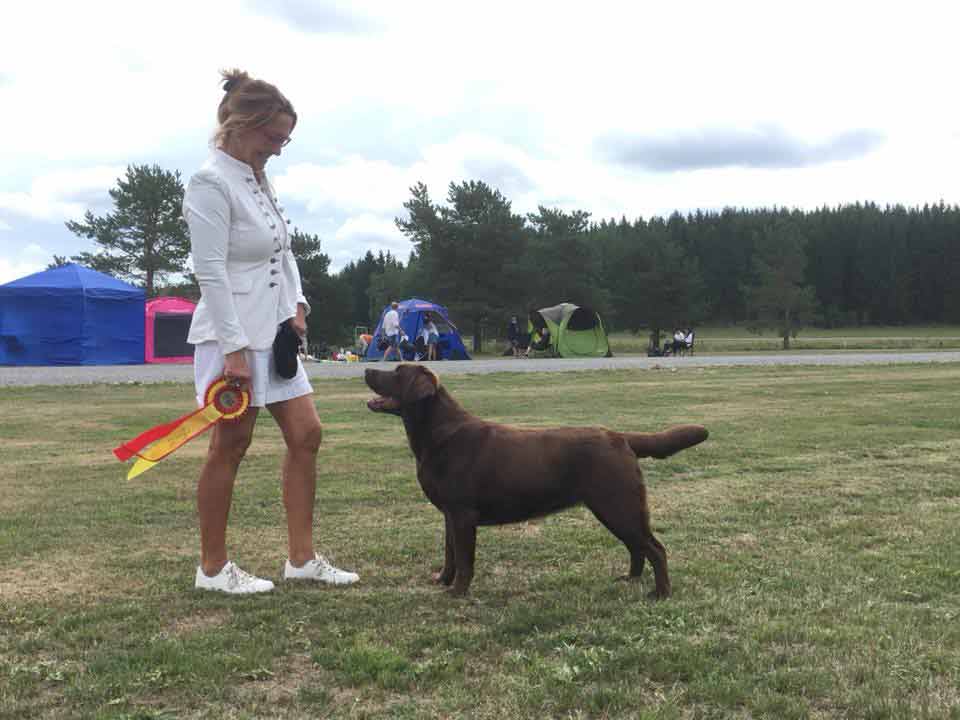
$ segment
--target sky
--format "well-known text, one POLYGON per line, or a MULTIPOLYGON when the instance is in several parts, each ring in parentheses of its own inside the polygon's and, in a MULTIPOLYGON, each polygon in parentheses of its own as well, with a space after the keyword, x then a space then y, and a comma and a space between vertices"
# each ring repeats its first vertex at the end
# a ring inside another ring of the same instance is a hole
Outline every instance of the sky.
POLYGON ((97 250, 92 241, 69 233, 64 222, 113 210, 108 192, 131 164, 153 164, 180 173, 185 184, 209 154, 221 91, 219 70, 237 67, 274 84, 290 99, 300 117, 291 142, 267 167, 294 226, 319 237, 335 271, 369 251, 388 250, 405 262, 412 246, 395 225, 415 183, 425 182, 435 203, 445 203, 449 184, 478 179, 501 191, 518 214, 536 212, 538 206, 589 212, 595 221, 737 207, 813 208, 869 201, 884 204, 960 203, 959 2, 737 2, 591 0, 587 2, 416 0, 292 0, 69 2, 33 1, 5 4, 0 25, 0 284, 43 269, 53 258, 97 250))

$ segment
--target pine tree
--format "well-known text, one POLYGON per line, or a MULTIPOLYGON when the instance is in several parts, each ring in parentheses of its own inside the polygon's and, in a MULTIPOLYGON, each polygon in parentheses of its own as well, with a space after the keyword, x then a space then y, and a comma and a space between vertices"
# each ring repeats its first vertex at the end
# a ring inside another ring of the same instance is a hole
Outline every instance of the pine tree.
POLYGON ((349 325, 352 302, 349 284, 339 277, 329 275, 330 257, 321 250, 321 240, 318 235, 305 233, 295 227, 290 237, 292 251, 297 261, 303 293, 313 310, 307 317, 307 338, 312 351, 321 352, 321 348, 334 344, 348 344, 352 334, 349 325))
POLYGON ((186 273, 190 247, 187 225, 182 217, 183 186, 179 172, 168 172, 158 166, 132 165, 127 168, 125 177, 118 179, 116 188, 109 191, 115 207, 114 212, 98 217, 88 210, 82 222, 68 221, 65 226, 76 235, 94 240, 100 249, 73 256, 72 260, 97 270, 144 286, 148 297, 156 294, 156 284, 171 274, 186 273))
POLYGON ((805 284, 806 257, 804 253, 806 240, 790 221, 780 221, 755 237, 755 253, 753 260, 755 275, 754 283, 744 288, 749 318, 748 329, 758 333, 767 328, 773 328, 783 340, 783 349, 789 349, 791 336, 795 338, 801 328, 813 319, 816 308, 814 288, 805 284))
POLYGON ((415 245, 420 282, 429 282, 435 293, 434 300, 448 306, 454 315, 472 324, 475 351, 479 351, 484 326, 503 317, 516 302, 522 287, 522 278, 511 274, 514 259, 522 256, 525 238, 523 217, 513 213, 510 202, 498 191, 481 181, 466 181, 460 184, 450 183, 446 206, 436 206, 431 202, 426 186, 421 183, 411 188, 412 199, 403 205, 409 213, 408 220, 397 219, 397 225, 415 245))

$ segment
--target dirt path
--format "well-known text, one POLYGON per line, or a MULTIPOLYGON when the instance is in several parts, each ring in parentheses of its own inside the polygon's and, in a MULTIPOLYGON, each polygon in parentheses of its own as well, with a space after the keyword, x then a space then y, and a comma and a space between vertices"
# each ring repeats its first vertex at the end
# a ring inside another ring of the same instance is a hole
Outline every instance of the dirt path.
MULTIPOLYGON (((499 372, 558 372, 590 370, 672 368, 722 366, 781 365, 846 365, 912 363, 947 363, 960 362, 960 351, 939 352, 856 352, 730 355, 698 355, 691 357, 650 358, 643 356, 624 356, 611 358, 518 360, 507 357, 451 362, 426 363, 442 375, 459 374, 481 374, 499 372)), ((126 383, 193 382, 193 365, 156 365, 42 367, 0 367, 0 386, 65 385, 100 383, 126 383)), ((306 364, 309 377, 360 377, 366 367, 390 367, 393 363, 357 363, 311 362, 306 364)))

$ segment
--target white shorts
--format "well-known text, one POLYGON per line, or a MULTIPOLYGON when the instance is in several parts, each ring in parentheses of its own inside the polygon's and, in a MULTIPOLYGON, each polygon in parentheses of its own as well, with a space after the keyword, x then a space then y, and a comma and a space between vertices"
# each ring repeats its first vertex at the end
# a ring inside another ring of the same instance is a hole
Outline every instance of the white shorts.
MULTIPOLYGON (((274 370, 273 354, 271 349, 265 350, 245 350, 246 357, 251 373, 251 406, 260 407, 306 395, 312 394, 313 390, 299 357, 297 374, 289 380, 280 377, 274 370)), ((198 406, 202 407, 206 390, 212 382, 222 376, 224 365, 224 358, 216 341, 208 341, 195 346, 194 362, 195 382, 198 406)))

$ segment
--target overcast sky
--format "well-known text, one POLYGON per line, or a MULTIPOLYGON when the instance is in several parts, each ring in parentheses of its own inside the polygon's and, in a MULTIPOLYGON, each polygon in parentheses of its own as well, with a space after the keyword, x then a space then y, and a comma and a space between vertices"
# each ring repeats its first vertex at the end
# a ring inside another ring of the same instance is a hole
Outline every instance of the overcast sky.
POLYGON ((867 201, 913 205, 960 202, 960 94, 958 90, 960 6, 957 2, 704 2, 448 0, 310 2, 306 0, 65 2, 34 1, 4 4, 0 36, 0 284, 44 268, 57 255, 94 250, 93 242, 69 234, 63 221, 112 210, 108 192, 131 162, 180 171, 185 182, 208 155, 220 91, 218 70, 237 66, 280 87, 301 117, 291 144, 267 166, 295 226, 319 236, 336 269, 369 250, 387 249, 406 261, 411 246, 393 225, 415 182, 425 181, 435 202, 445 200, 448 183, 478 178, 499 189, 522 214, 542 205, 590 212, 595 220, 736 207, 812 207, 867 201))

